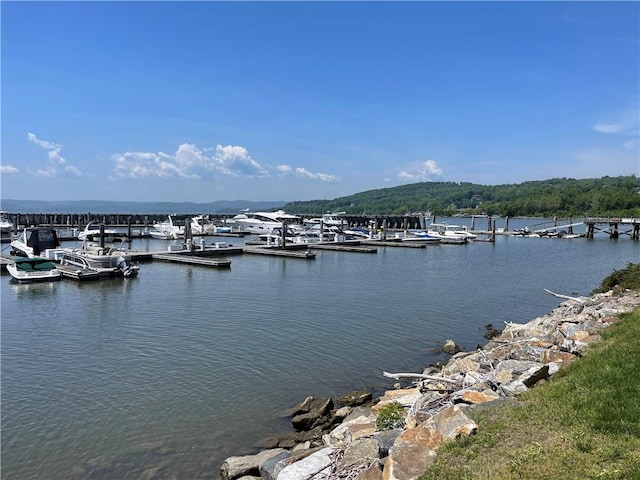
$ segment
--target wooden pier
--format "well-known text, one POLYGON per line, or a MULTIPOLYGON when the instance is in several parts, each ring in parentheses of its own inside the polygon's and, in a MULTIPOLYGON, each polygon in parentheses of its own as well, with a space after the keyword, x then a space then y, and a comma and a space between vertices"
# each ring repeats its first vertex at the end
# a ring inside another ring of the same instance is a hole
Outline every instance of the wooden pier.
POLYGON ((586 226, 586 238, 593 238, 595 233, 600 232, 608 234, 612 239, 616 239, 623 235, 629 235, 634 240, 640 240, 640 219, 632 218, 592 217, 584 218, 584 223, 586 226))

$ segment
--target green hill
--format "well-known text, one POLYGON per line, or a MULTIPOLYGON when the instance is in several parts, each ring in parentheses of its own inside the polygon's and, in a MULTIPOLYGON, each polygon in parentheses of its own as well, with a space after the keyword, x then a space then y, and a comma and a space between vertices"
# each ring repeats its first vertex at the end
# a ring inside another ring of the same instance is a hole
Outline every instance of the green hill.
POLYGON ((425 182, 367 191, 331 200, 318 200, 288 203, 284 210, 298 214, 314 214, 341 211, 352 214, 390 214, 399 215, 407 213, 428 212, 437 215, 470 214, 481 214, 511 216, 539 216, 543 217, 560 216, 566 217, 587 215, 596 216, 640 216, 640 179, 634 175, 580 180, 563 178, 503 185, 489 186, 468 183, 446 182, 425 182))

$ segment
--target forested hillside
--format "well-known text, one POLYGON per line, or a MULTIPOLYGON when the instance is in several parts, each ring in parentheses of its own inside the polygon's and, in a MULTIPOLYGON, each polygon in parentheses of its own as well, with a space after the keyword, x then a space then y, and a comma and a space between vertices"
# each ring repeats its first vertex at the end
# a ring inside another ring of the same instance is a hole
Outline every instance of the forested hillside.
POLYGON ((563 178, 493 186, 478 185, 470 183, 442 182, 426 182, 373 190, 331 200, 320 200, 290 203, 284 207, 287 211, 298 214, 311 214, 340 211, 352 214, 390 214, 399 215, 407 213, 428 212, 437 215, 468 214, 481 214, 511 216, 599 216, 640 216, 640 179, 634 176, 604 177, 597 179, 571 179, 563 178))

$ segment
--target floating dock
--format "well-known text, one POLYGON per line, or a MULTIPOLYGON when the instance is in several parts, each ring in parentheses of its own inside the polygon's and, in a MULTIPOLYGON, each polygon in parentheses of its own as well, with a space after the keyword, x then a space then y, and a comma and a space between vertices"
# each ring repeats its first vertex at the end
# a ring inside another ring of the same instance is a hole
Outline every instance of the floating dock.
POLYGON ((219 268, 230 268, 232 260, 227 258, 215 258, 191 255, 185 254, 165 253, 163 254, 153 254, 152 256, 153 260, 156 260, 170 262, 219 268))
POLYGON ((403 242, 399 239, 395 240, 390 239, 388 240, 380 240, 373 239, 369 240, 362 240, 362 243, 369 245, 373 245, 389 247, 419 248, 426 248, 428 243, 403 242))
POLYGON ((76 266, 70 265, 65 265, 57 264, 56 268, 62 273, 63 277, 68 278, 75 280, 81 281, 92 280, 98 279, 104 276, 101 272, 97 270, 84 268, 80 268, 76 266))
POLYGON ((358 244, 354 244, 332 243, 322 243, 312 244, 314 249, 320 250, 341 251, 345 252, 362 253, 377 253, 377 248, 370 247, 364 246, 360 246, 358 241, 358 244))
POLYGON ((251 246, 249 246, 244 248, 244 253, 250 254, 254 254, 286 257, 293 258, 298 258, 310 260, 316 258, 316 252, 306 249, 307 250, 295 249, 283 249, 279 247, 251 246))

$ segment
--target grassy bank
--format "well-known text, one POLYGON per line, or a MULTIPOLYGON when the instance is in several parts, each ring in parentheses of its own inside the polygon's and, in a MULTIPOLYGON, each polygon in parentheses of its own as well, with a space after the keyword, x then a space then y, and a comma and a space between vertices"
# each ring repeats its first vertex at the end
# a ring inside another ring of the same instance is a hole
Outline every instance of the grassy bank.
MULTIPOLYGON (((474 436, 439 447, 436 462, 420 479, 550 479, 640 479, 640 341, 640 308, 621 316, 621 321, 603 331, 603 341, 592 346, 585 356, 554 376, 551 381, 518 397, 519 401, 482 412, 469 413, 479 426, 478 433, 474 436)), ((629 265, 630 273, 635 274, 638 267, 629 265)))

